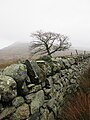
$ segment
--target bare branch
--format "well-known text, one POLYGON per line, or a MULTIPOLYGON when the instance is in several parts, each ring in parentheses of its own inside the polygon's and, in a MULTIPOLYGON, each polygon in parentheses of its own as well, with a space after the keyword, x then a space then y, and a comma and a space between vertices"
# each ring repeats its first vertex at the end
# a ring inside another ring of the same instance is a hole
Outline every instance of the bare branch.
POLYGON ((42 54, 47 53, 48 55, 52 55, 54 52, 59 51, 63 51, 69 48, 71 45, 68 41, 68 37, 60 34, 58 33, 47 32, 39 31, 34 32, 36 33, 32 33, 32 37, 36 39, 36 40, 33 41, 31 45, 31 49, 34 50, 34 53, 41 53, 39 54, 44 53, 42 54))

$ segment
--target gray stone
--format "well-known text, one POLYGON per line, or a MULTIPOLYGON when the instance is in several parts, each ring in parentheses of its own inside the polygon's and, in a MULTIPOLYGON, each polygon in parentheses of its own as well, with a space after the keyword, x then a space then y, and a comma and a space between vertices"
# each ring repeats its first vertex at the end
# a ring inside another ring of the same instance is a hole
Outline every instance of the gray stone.
POLYGON ((19 91, 21 95, 25 95, 24 96, 28 94, 29 92, 29 91, 25 82, 24 82, 21 88, 22 91, 19 91))
POLYGON ((41 90, 37 92, 35 97, 31 103, 31 114, 35 114, 34 113, 39 111, 40 107, 43 105, 44 101, 44 94, 43 90, 41 90))
POLYGON ((5 108, 0 114, 0 120, 5 119, 7 117, 8 117, 16 111, 16 108, 14 107, 7 107, 9 108, 5 108))
POLYGON ((35 94, 31 93, 33 94, 29 94, 25 96, 25 99, 26 103, 30 104, 33 100, 35 98, 35 94))
POLYGON ((65 67, 69 68, 70 67, 70 63, 69 63, 68 59, 62 59, 65 66, 65 67))
POLYGON ((49 110, 47 109, 45 109, 43 113, 40 117, 40 120, 48 120, 49 110))
POLYGON ((33 87, 29 90, 29 93, 34 93, 42 89, 41 85, 37 85, 33 87))
POLYGON ((71 78, 70 83, 76 83, 76 79, 72 79, 71 78))
POLYGON ((4 110, 3 106, 0 102, 0 113, 4 110))
POLYGON ((10 118, 10 120, 25 120, 30 117, 29 116, 30 113, 28 104, 25 103, 23 104, 19 107, 17 109, 15 113, 14 111, 14 113, 10 118))
POLYGON ((16 83, 13 78, 12 78, 8 76, 0 75, 0 94, 1 98, 0 98, 2 102, 8 102, 12 100, 12 99, 16 97, 17 93, 16 87, 16 83))
POLYGON ((13 99, 12 104, 13 106, 18 107, 24 103, 24 98, 20 96, 21 97, 17 97, 13 99))
POLYGON ((55 99, 56 98, 53 98, 49 100, 47 104, 47 105, 49 108, 50 109, 54 112, 55 115, 57 115, 57 110, 56 103, 57 103, 55 99))
POLYGON ((25 82, 25 80, 27 77, 27 72, 26 65, 22 64, 13 64, 9 66, 4 69, 3 74, 11 77, 17 82, 17 91, 18 95, 22 95, 23 91, 22 87, 24 82, 25 82))
POLYGON ((60 73, 56 73, 53 77, 53 82, 56 84, 60 84, 61 82, 61 78, 60 80, 61 76, 60 78, 60 73))
POLYGON ((4 69, 3 74, 11 77, 16 81, 19 82, 24 81, 27 76, 27 70, 25 65, 23 64, 13 64, 9 66, 4 69))
POLYGON ((35 113, 28 118, 27 120, 40 120, 40 114, 41 113, 37 112, 35 113))
POLYGON ((39 67, 36 61, 32 61, 26 60, 25 65, 26 63, 27 69, 27 73, 30 78, 32 84, 38 84, 44 81, 45 81, 46 76, 45 71, 41 70, 43 69, 39 67), (41 73, 42 73, 42 74, 41 75, 41 73))
POLYGON ((48 120, 55 120, 53 112, 51 112, 48 117, 48 120))
POLYGON ((50 88, 54 87, 53 86, 53 80, 51 76, 47 78, 49 85, 50 88))
POLYGON ((26 87, 29 89, 33 89, 31 88, 35 86, 35 84, 30 84, 26 87))
POLYGON ((73 58, 68 58, 68 60, 71 65, 75 64, 75 59, 73 58))

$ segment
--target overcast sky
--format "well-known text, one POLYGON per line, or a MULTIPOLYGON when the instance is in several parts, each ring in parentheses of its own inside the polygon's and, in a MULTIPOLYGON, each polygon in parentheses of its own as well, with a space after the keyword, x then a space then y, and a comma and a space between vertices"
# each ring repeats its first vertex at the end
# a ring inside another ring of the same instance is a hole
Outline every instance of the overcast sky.
POLYGON ((0 48, 4 47, 16 41, 31 41, 30 34, 35 31, 40 30, 55 32, 63 34, 69 36, 70 40, 70 41, 74 47, 86 48, 90 48, 90 0, 0 0, 0 48))

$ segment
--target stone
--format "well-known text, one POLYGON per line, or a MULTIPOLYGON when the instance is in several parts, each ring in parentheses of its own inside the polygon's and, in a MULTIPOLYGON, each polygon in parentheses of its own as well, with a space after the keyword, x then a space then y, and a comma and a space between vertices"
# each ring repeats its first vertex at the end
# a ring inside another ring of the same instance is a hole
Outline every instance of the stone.
POLYGON ((24 96, 28 94, 29 92, 29 91, 25 82, 24 82, 22 86, 22 87, 21 91, 18 91, 19 94, 24 96))
POLYGON ((26 65, 22 64, 13 64, 9 66, 4 69, 3 74, 11 77, 17 82, 20 82, 24 81, 27 76, 27 72, 26 65))
POLYGON ((40 107, 43 105, 44 101, 44 94, 43 90, 41 90, 37 92, 35 96, 35 97, 31 103, 31 114, 35 114, 34 113, 39 111, 40 107))
POLYGON ((50 64, 47 63, 46 66, 46 76, 51 76, 52 74, 52 66, 51 68, 50 64))
POLYGON ((24 103, 24 98, 20 96, 15 98, 14 98, 12 102, 12 105, 16 107, 18 107, 24 103))
POLYGON ((29 90, 29 93, 34 93, 42 89, 41 85, 37 85, 33 87, 29 90))
POLYGON ((75 64, 75 59, 73 58, 68 58, 68 60, 71 65, 75 64))
POLYGON ((47 78, 48 83, 50 88, 54 87, 53 86, 53 78, 51 76, 47 78))
POLYGON ((2 102, 9 102, 14 98, 17 96, 16 83, 13 78, 12 78, 8 76, 0 75, 0 94, 1 98, 0 98, 2 102))
POLYGON ((44 109, 44 111, 42 115, 40 116, 40 120, 48 120, 49 110, 48 109, 44 109))
POLYGON ((46 62, 44 61, 38 60, 40 61, 36 61, 38 65, 40 68, 40 70, 42 74, 41 73, 39 79, 41 79, 42 88, 43 87, 45 87, 46 83, 46 62))
POLYGON ((25 103, 23 104, 17 108, 16 112, 10 117, 10 120, 25 120, 30 117, 29 116, 30 113, 28 104, 25 103))
POLYGON ((0 114, 0 120, 5 119, 7 117, 8 117, 16 111, 16 108, 14 107, 7 107, 9 108, 5 108, 0 114))
POLYGON ((55 120, 53 112, 51 112, 48 117, 48 120, 55 120))
POLYGON ((38 84, 44 82, 46 78, 46 72, 41 68, 39 66, 36 61, 32 61, 26 60, 25 65, 26 63, 27 69, 27 73, 30 78, 32 84, 38 84), (42 73, 42 74, 41 75, 41 73, 42 73))
POLYGON ((22 64, 13 64, 9 66, 4 69, 3 74, 11 77, 17 82, 17 91, 18 95, 22 95, 23 91, 22 87, 24 83, 26 78, 27 78, 27 72, 26 65, 22 64))
POLYGON ((56 73, 53 77, 53 82, 56 84, 60 84, 61 82, 60 77, 61 79, 60 73, 56 73))
POLYGON ((30 84, 26 87, 29 89, 33 89, 31 88, 35 86, 35 84, 30 84))
POLYGON ((62 58, 58 58, 57 61, 60 65, 60 69, 65 69, 64 62, 63 64, 63 59, 62 58))
POLYGON ((55 98, 53 98, 49 100, 47 104, 48 108, 53 111, 56 116, 57 116, 57 111, 56 102, 55 98))
POLYGON ((71 78, 70 83, 76 83, 76 79, 72 79, 71 78))
POLYGON ((69 63, 68 59, 62 59, 65 66, 65 68, 69 68, 70 67, 70 63, 69 63))
POLYGON ((54 84, 54 87, 56 91, 60 91, 61 89, 60 84, 54 84))
POLYGON ((40 113, 39 112, 35 112, 34 114, 30 116, 27 120, 40 120, 40 113))
POLYGON ((35 94, 32 93, 27 95, 26 94, 25 99, 26 103, 29 104, 32 102, 35 97, 35 94))
POLYGON ((2 103, 0 103, 0 114, 4 109, 2 103))

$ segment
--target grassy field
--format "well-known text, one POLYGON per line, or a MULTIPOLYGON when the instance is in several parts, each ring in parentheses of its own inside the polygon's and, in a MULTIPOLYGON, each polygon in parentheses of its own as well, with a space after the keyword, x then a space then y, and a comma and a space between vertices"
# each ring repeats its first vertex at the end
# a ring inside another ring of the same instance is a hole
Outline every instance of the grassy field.
POLYGON ((4 69, 6 67, 10 65, 18 62, 18 60, 0 60, 0 69, 4 69))

